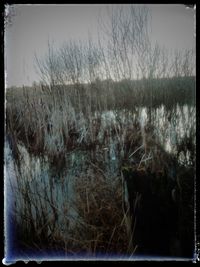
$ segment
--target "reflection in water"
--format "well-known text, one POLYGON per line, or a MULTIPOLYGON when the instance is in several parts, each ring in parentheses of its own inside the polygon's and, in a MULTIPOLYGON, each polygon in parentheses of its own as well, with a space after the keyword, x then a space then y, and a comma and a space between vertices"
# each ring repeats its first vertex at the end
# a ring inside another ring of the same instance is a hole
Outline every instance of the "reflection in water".
MULTIPOLYGON (((5 148, 5 157, 6 161, 5 168, 6 205, 7 219, 11 210, 16 210, 18 215, 16 224, 22 225, 27 218, 27 214, 24 214, 28 204, 30 209, 28 216, 36 221, 33 222, 37 225, 37 220, 44 215, 43 212, 52 220, 52 225, 56 223, 55 228, 61 226, 63 234, 67 234, 75 225, 78 215, 74 206, 74 186, 73 179, 82 168, 83 170, 84 156, 77 153, 76 154, 72 153, 68 155, 66 164, 67 168, 63 170, 59 178, 54 168, 52 170, 51 165, 47 158, 36 157, 29 154, 24 146, 20 145, 18 146, 21 154, 20 166, 15 166, 10 148, 6 141, 5 148), (31 196, 31 201, 26 197, 25 192, 31 196), (57 219, 51 216, 57 214, 57 219)), ((50 236, 52 229, 45 229, 50 236)))
MULTIPOLYGON (((187 105, 181 106, 177 104, 177 106, 171 110, 166 109, 163 104, 161 107, 151 110, 152 114, 151 114, 154 119, 150 121, 154 125, 155 136, 159 138, 159 141, 168 152, 175 153, 177 149, 177 145, 183 138, 187 137, 196 132, 196 108, 193 106, 189 106, 187 105)), ((148 111, 146 107, 145 107, 141 108, 136 108, 136 112, 128 111, 107 111, 102 114, 103 125, 110 126, 118 122, 118 118, 120 117, 120 121, 122 121, 124 125, 130 125, 135 119, 137 114, 137 119, 140 123, 142 130, 149 121, 148 111)), ((111 151, 113 144, 110 144, 111 151)), ((196 140, 193 140, 195 145, 196 140)))

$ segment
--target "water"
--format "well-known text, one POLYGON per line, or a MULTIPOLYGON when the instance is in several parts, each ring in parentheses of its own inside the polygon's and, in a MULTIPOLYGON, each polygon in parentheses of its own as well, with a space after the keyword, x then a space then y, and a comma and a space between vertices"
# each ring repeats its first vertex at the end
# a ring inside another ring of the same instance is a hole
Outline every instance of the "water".
MULTIPOLYGON (((192 132, 195 137, 196 127, 196 108, 193 106, 184 105, 182 107, 178 105, 172 110, 167 110, 164 105, 151 111, 153 116, 153 121, 150 122, 155 126, 154 132, 155 130, 155 135, 159 138, 159 142, 162 144, 166 151, 173 153, 176 152, 177 144, 185 137, 189 137, 192 132)), ((103 120, 105 124, 110 126, 117 123, 117 117, 120 117, 120 120, 123 122, 124 126, 130 125, 135 119, 137 117, 142 129, 144 129, 144 127, 149 121, 148 115, 148 111, 146 107, 142 107, 140 108, 136 108, 135 112, 119 111, 117 113, 113 111, 104 112, 102 115, 103 120)), ((194 138, 194 142, 196 145, 196 141, 194 138)))
MULTIPOLYGON (((74 206, 75 199, 74 188, 74 178, 82 167, 83 170, 84 159, 83 155, 76 154, 72 153, 68 156, 66 164, 67 166, 69 163, 70 168, 64 168, 58 177, 56 170, 52 168, 48 158, 41 158, 30 155, 24 146, 20 145, 18 147, 21 154, 21 164, 17 167, 14 163, 11 150, 7 142, 5 145, 5 175, 6 207, 7 217, 9 217, 10 211, 16 210, 17 216, 17 224, 23 224, 23 218, 28 215, 34 222, 36 226, 37 224, 38 217, 43 217, 45 212, 47 218, 51 219, 53 225, 55 222, 55 227, 61 229, 62 233, 68 234, 74 227, 78 217, 78 214, 74 206), (53 217, 55 211, 59 217, 56 221, 53 217), (25 194, 26 191, 31 198, 31 204, 25 194)), ((51 230, 49 228, 45 229, 50 236, 51 230)))
MULTIPOLYGON (((21 155, 20 166, 16 166, 13 159, 11 150, 7 141, 5 144, 5 167, 4 165, 5 177, 6 215, 8 219, 10 213, 16 211, 16 224, 23 225, 28 218, 33 220, 35 227, 38 228, 38 218, 42 218, 46 215, 47 224, 42 224, 46 232, 49 236, 54 232, 59 231, 64 240, 68 240, 70 236, 73 237, 73 232, 79 224, 79 226, 84 225, 76 206, 76 183, 80 177, 85 176, 87 179, 88 172, 95 175, 94 170, 101 173, 109 180, 111 185, 115 178, 120 175, 121 162, 124 156, 124 145, 126 132, 128 127, 133 130, 132 126, 133 122, 137 119, 140 125, 142 134, 149 121, 147 108, 137 108, 134 112, 128 111, 107 111, 102 113, 101 118, 101 127, 98 133, 98 137, 99 144, 91 151, 86 151, 78 149, 71 152, 66 153, 64 167, 60 171, 57 165, 51 164, 51 160, 47 156, 41 157, 34 156, 28 153, 27 149, 21 144, 17 145, 21 155), (104 130, 107 129, 109 138, 104 138, 104 130), (31 197, 31 201, 27 197, 24 192, 28 192, 31 197), (112 128, 116 131, 115 135, 112 134, 112 128), (117 130, 121 131, 121 135, 117 135, 117 130)), ((164 106, 156 109, 152 112, 154 129, 154 133, 165 150, 171 153, 176 153, 177 149, 177 145, 186 135, 188 138, 191 133, 195 133, 196 111, 194 107, 185 106, 181 107, 177 105, 173 112, 166 110, 164 106)), ((86 136, 86 128, 79 140, 80 143, 86 136)), ((191 157, 187 153, 186 157, 191 157)))

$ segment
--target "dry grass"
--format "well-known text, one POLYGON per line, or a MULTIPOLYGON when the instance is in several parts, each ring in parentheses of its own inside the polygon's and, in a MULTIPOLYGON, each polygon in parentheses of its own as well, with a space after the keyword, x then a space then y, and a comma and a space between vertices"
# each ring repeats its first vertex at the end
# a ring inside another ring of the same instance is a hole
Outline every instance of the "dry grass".
POLYGON ((129 225, 126 224, 127 213, 125 215, 123 208, 124 203, 123 187, 119 176, 111 181, 100 173, 91 173, 86 177, 78 177, 76 181, 77 199, 77 206, 79 214, 85 223, 85 227, 82 229, 85 236, 85 243, 83 248, 89 255, 93 256, 99 253, 109 256, 110 255, 125 256, 133 254, 135 249, 130 246, 130 237, 128 230, 129 225))
MULTIPOLYGON (((23 248, 30 248, 40 251, 44 249, 62 251, 68 255, 73 255, 84 253, 88 256, 94 256, 98 254, 111 255, 116 254, 121 256, 134 254, 137 247, 133 247, 134 231, 131 230, 131 223, 128 208, 124 210, 124 186, 120 176, 120 172, 116 175, 106 173, 105 169, 106 161, 112 161, 111 147, 115 142, 115 155, 118 160, 118 169, 127 165, 131 167, 131 171, 157 173, 158 179, 163 176, 176 165, 179 156, 183 158, 183 164, 195 168, 195 117, 192 113, 196 107, 190 109, 189 119, 185 119, 183 109, 177 115, 177 109, 163 109, 162 121, 158 123, 157 110, 147 111, 146 127, 142 128, 139 120, 140 113, 139 109, 133 106, 134 100, 132 93, 124 93, 120 88, 113 99, 114 88, 105 94, 105 88, 101 91, 75 87, 49 93, 40 87, 35 90, 26 88, 15 91, 9 91, 8 100, 6 107, 6 132, 18 169, 27 165, 26 173, 17 172, 17 183, 13 190, 16 201, 16 205, 13 211, 18 232, 18 238, 23 244, 23 248), (76 181, 75 193, 76 197, 75 203, 70 204, 67 199, 66 179, 62 174, 62 169, 68 168, 65 159, 69 152, 77 150, 85 151, 94 160, 88 164, 87 172, 80 172, 78 177, 72 176, 76 181), (62 185, 60 193, 53 193, 57 183, 50 176, 50 167, 47 168, 46 179, 35 170, 43 170, 44 166, 37 165, 31 158, 33 155, 46 157, 47 161, 57 171, 58 179, 62 185), (179 128, 183 127, 184 135, 172 147, 173 156, 166 152, 163 147, 170 133, 166 131, 171 124, 175 125, 175 134, 181 134, 179 128), (77 218, 72 218, 68 211, 71 204, 79 214, 77 218), (24 145, 29 152, 23 158, 21 149, 24 145), (68 227, 72 221, 75 225, 74 230, 68 227), (129 109, 124 110, 126 104, 123 100, 127 100, 129 109), (63 201, 58 202, 61 193, 63 201), (114 108, 110 114, 108 108, 114 108), (105 110, 108 114, 108 119, 106 115, 105 110)), ((162 192, 166 190, 160 178, 159 186, 162 192)), ((185 219, 191 211, 191 206, 187 212, 182 211, 185 219)), ((183 188, 181 182, 179 190, 183 188)), ((183 196, 187 189, 183 189, 183 196)))

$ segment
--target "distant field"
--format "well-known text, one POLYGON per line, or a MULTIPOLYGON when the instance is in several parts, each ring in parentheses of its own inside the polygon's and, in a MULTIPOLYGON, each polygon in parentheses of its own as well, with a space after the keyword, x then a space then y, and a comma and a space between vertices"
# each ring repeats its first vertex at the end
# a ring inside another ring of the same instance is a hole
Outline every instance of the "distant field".
POLYGON ((195 77, 174 77, 172 78, 152 79, 134 80, 136 81, 127 80, 123 80, 120 82, 116 82, 109 80, 102 81, 98 80, 95 82, 88 84, 58 85, 51 89, 49 86, 44 86, 26 87, 22 88, 18 87, 6 89, 6 97, 9 103, 11 101, 12 97, 19 101, 23 98, 25 93, 29 97, 34 97, 38 98, 49 95, 50 97, 55 93, 58 97, 65 93, 76 108, 81 98, 81 104, 88 103, 88 99, 90 100, 91 108, 95 110, 102 108, 111 109, 115 108, 126 109, 126 108, 131 109, 137 106, 144 106, 153 108, 161 105, 162 104, 169 108, 177 103, 182 105, 187 104, 195 104, 195 98, 196 90, 195 85, 196 81, 195 77))

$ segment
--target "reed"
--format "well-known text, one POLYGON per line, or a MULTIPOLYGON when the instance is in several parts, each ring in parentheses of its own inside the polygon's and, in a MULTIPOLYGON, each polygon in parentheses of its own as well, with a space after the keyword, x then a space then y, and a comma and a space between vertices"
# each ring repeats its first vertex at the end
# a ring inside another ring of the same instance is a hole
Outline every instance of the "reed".
MULTIPOLYGON (((99 80, 97 84, 56 87, 52 88, 43 86, 32 88, 17 88, 7 91, 6 116, 6 141, 10 146, 15 163, 17 176, 15 185, 11 180, 13 195, 16 203, 13 207, 13 217, 18 233, 16 239, 20 242, 21 252, 25 249, 29 251, 56 251, 65 255, 78 255, 82 253, 87 256, 95 257, 100 253, 108 256, 114 254, 123 257, 133 255, 137 252, 138 245, 135 238, 137 227, 133 225, 127 211, 124 207, 124 190, 121 178, 121 167, 130 166, 135 166, 138 172, 148 171, 158 174, 153 183, 153 190, 158 186, 161 193, 165 194, 165 184, 161 178, 168 171, 174 179, 174 167, 181 166, 192 169, 192 177, 195 172, 196 151, 195 126, 195 105, 181 105, 185 103, 189 104, 186 93, 184 101, 179 94, 180 103, 172 101, 172 94, 160 88, 159 81, 154 81, 155 91, 154 107, 146 106, 148 95, 143 83, 133 84, 129 82, 126 86, 122 83, 110 82, 108 91, 99 80), (83 164, 85 169, 80 171, 78 175, 73 174, 70 179, 64 172, 71 168, 67 160, 72 153, 81 152, 85 153, 87 162, 83 164), (71 178, 75 183, 74 194, 77 198, 71 202, 67 188, 71 178), (170 147, 166 147, 166 139, 170 143, 170 147), (74 211, 69 211, 72 206, 74 211), (101 91, 98 89, 101 83, 101 91), (169 93, 168 97, 162 98, 169 93)), ((181 212, 183 218, 180 222, 180 236, 184 231, 184 222, 192 229, 192 209, 181 204, 181 212)), ((174 194, 176 199, 178 191, 191 196, 191 185, 188 181, 188 187, 180 182, 184 180, 180 174, 179 186, 174 194)), ((177 86, 173 79, 168 79, 169 84, 177 86)), ((185 234, 186 239, 190 238, 189 234, 185 234)), ((180 80, 179 85, 185 80, 180 80)))

